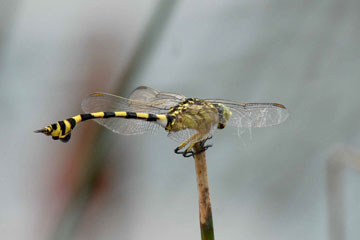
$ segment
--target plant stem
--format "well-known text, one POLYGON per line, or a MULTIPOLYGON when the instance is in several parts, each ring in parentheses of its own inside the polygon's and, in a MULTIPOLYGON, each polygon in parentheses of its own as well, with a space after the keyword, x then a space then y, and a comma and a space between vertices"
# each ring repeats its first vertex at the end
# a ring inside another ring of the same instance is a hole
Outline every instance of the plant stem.
MULTIPOLYGON (((211 204, 210 199, 208 179, 206 159, 205 151, 201 152, 201 153, 194 155, 195 165, 197 178, 197 182, 199 199, 199 210, 200 218, 201 240, 214 240, 214 234, 212 216, 211 204)), ((194 147, 194 152, 199 152, 202 148, 199 142, 194 147)))

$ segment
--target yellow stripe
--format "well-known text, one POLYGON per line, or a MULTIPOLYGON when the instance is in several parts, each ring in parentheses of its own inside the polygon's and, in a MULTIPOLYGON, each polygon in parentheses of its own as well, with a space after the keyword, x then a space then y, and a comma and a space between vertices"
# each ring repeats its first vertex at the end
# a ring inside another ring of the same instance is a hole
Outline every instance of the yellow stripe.
POLYGON ((56 123, 57 127, 56 129, 53 129, 52 133, 51 131, 51 136, 55 136, 55 137, 60 135, 61 131, 61 127, 60 127, 59 123, 56 123))
POLYGON ((92 113, 90 114, 96 118, 103 118, 104 116, 104 112, 98 112, 94 113, 92 113))
POLYGON ((124 117, 128 114, 126 112, 114 112, 116 117, 124 117))
POLYGON ((167 119, 166 115, 160 114, 156 114, 156 117, 161 121, 167 121, 167 119))
POLYGON ((76 122, 77 123, 81 122, 81 120, 82 120, 80 115, 79 115, 72 117, 76 122))
POLYGON ((149 118, 149 114, 145 113, 136 113, 137 117, 140 118, 146 119, 149 118))
POLYGON ((45 128, 47 132, 44 134, 49 135, 51 135, 49 133, 51 132, 52 128, 49 126, 45 127, 44 130, 45 128))
POLYGON ((65 134, 69 133, 71 130, 71 125, 69 121, 68 120, 64 120, 64 123, 66 127, 65 130, 65 134))

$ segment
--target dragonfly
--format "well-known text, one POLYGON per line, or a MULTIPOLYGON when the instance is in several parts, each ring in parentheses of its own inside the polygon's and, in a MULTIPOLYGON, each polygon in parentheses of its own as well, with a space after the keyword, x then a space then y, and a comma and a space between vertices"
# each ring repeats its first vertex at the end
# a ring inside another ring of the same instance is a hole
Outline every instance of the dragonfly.
POLYGON ((259 128, 277 125, 284 122, 289 116, 288 111, 284 105, 276 103, 243 103, 229 100, 219 99, 208 99, 188 98, 179 94, 167 92, 161 92, 152 88, 144 86, 140 86, 135 89, 128 98, 100 92, 91 94, 82 101, 81 107, 85 113, 51 124, 34 132, 50 136, 55 140, 59 140, 63 142, 68 142, 71 137, 71 133, 77 124, 92 119, 101 125, 116 133, 123 135, 134 135, 157 132, 161 129, 165 129, 171 139, 181 143, 173 152, 181 154, 185 157, 193 156, 208 149, 211 145, 205 145, 205 142, 212 137, 213 132, 217 129, 223 129, 227 126, 239 128, 259 128), (193 151, 194 145, 200 143, 200 151, 193 151))

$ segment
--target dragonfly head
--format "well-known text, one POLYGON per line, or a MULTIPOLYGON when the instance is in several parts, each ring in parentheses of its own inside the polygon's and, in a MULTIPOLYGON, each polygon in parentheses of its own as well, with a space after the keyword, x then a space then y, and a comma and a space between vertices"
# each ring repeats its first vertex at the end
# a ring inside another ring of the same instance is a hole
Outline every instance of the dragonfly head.
POLYGON ((217 108, 218 112, 218 117, 219 119, 217 128, 220 129, 226 128, 225 127, 231 116, 231 112, 227 107, 222 104, 216 104, 215 107, 217 108))

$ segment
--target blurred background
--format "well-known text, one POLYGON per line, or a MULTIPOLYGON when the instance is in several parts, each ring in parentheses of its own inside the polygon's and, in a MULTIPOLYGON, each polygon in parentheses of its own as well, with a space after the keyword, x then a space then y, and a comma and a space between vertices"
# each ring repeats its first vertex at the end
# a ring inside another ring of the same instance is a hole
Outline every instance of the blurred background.
POLYGON ((359 239, 360 203, 360 176, 359 171, 360 119, 360 2, 356 0, 304 1, 267 0, 189 1, 110 0, 91 1, 0 0, 0 93, 1 109, 0 160, 0 235, 1 239, 115 239, 129 240, 150 239, 200 239, 196 180, 193 160, 172 153, 177 144, 166 137, 166 131, 154 136, 149 135, 128 137, 115 134, 91 121, 77 126, 69 143, 65 144, 31 132, 52 123, 79 114, 82 98, 97 90, 127 97, 136 86, 145 85, 162 91, 177 92, 189 97, 222 98, 250 102, 276 102, 284 104, 290 110, 290 118, 283 124, 275 127, 246 131, 239 136, 236 129, 217 131, 211 141, 215 146, 207 151, 208 170, 216 239, 359 239))

